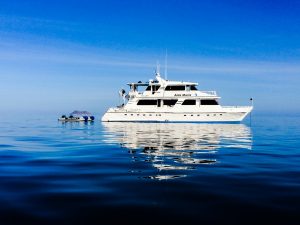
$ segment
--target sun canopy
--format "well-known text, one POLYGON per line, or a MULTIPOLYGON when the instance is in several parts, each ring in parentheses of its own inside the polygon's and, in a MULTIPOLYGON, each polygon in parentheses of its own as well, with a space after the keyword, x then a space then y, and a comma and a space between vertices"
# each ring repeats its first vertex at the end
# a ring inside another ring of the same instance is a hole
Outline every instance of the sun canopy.
POLYGON ((70 114, 70 115, 75 116, 91 116, 91 113, 87 111, 80 111, 76 110, 71 113, 70 114))

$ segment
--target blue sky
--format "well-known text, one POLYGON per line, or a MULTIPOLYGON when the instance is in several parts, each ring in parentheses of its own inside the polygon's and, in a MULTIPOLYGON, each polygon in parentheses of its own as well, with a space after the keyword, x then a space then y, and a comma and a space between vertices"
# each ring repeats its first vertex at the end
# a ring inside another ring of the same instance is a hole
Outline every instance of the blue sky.
POLYGON ((107 107, 118 103, 117 90, 126 87, 125 82, 151 79, 158 59, 163 67, 165 51, 168 48, 168 79, 198 81, 202 90, 217 90, 222 98, 222 105, 247 105, 249 97, 255 98, 256 111, 300 111, 300 29, 300 1, 239 1, 235 0, 223 1, 78 1, 12 1, 0 1, 0 99, 1 105, 0 112, 50 111, 60 113, 80 109, 89 110, 96 114, 102 113, 107 107))

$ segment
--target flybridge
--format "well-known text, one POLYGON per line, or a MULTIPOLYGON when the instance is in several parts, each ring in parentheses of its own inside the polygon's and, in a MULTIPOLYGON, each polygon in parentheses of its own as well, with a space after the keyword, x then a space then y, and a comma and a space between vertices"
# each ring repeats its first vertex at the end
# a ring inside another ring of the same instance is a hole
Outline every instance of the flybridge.
POLYGON ((159 85, 164 84, 164 86, 168 85, 172 85, 177 86, 184 85, 197 86, 198 84, 199 83, 192 82, 176 81, 166 80, 162 78, 158 75, 156 75, 156 80, 150 80, 149 82, 145 82, 139 81, 140 82, 127 83, 127 85, 132 86, 144 86, 155 85, 159 85))
POLYGON ((138 82, 134 83, 136 82, 132 83, 127 83, 127 85, 131 86, 135 85, 133 86, 148 86, 149 84, 149 82, 142 82, 140 81, 138 82))

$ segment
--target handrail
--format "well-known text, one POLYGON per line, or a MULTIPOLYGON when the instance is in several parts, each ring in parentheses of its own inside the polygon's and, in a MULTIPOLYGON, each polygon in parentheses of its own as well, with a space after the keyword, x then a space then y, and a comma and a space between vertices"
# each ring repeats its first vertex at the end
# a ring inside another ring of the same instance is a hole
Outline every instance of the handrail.
POLYGON ((253 106, 222 106, 222 108, 250 108, 253 106))
POLYGON ((200 92, 210 95, 216 96, 217 95, 216 91, 200 91, 200 92))

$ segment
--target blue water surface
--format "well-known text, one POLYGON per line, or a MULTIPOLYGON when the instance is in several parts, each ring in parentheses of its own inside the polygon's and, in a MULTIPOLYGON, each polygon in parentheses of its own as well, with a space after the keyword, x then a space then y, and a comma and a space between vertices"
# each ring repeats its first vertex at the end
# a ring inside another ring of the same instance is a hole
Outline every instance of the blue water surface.
POLYGON ((249 117, 243 124, 149 123, 102 123, 98 120, 92 123, 59 123, 54 116, 43 116, 21 116, 11 119, 1 118, 0 127, 0 224, 179 224, 300 224, 300 115, 253 115, 250 125, 249 117))

